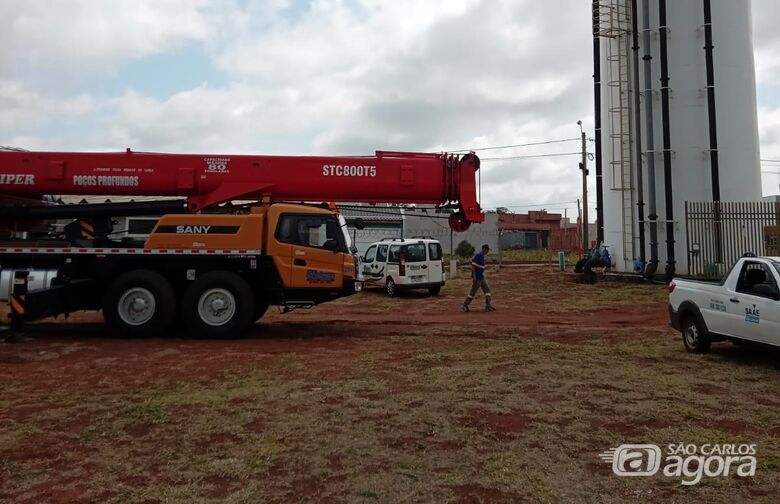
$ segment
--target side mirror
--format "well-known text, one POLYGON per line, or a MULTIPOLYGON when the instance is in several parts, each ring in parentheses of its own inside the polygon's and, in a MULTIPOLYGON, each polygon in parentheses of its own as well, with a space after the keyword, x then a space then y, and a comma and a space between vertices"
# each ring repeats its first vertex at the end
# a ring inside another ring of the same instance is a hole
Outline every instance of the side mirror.
POLYGON ((336 240, 331 238, 326 240, 323 245, 323 248, 330 251, 334 252, 338 252, 339 249, 338 244, 336 240))

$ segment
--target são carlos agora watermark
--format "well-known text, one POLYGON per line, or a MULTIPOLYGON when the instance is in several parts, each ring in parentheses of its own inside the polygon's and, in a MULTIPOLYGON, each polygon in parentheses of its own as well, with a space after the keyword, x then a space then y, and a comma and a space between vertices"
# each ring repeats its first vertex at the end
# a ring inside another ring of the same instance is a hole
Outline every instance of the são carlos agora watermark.
POLYGON ((700 482, 703 477, 726 477, 734 475, 741 477, 751 477, 755 475, 757 465, 755 444, 699 444, 668 444, 665 455, 659 446, 652 444, 624 444, 601 453, 598 457, 612 465, 613 472, 618 476, 629 477, 654 476, 660 471, 665 477, 680 478, 682 485, 694 485, 700 482))

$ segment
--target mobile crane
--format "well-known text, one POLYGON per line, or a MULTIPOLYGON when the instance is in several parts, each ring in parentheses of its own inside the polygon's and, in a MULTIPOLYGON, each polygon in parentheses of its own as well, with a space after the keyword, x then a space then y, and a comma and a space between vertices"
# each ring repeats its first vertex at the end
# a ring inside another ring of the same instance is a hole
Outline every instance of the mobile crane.
POLYGON ((0 300, 8 303, 12 325, 81 310, 102 310, 106 322, 116 331, 127 336, 162 334, 174 324, 181 324, 194 334, 217 337, 240 334, 275 304, 286 310, 310 306, 352 294, 362 288, 355 253, 344 219, 334 206, 315 202, 426 203, 457 209, 450 216, 450 225, 459 232, 484 219, 477 198, 475 181, 480 159, 474 154, 379 152, 371 157, 211 155, 144 153, 128 150, 124 152, 104 153, 0 151, 0 300), (161 215, 146 241, 112 239, 113 218, 131 215, 161 215), (57 204, 50 195, 146 196, 167 197, 161 200, 88 204, 57 204), (63 231, 52 231, 52 221, 69 220, 63 231))

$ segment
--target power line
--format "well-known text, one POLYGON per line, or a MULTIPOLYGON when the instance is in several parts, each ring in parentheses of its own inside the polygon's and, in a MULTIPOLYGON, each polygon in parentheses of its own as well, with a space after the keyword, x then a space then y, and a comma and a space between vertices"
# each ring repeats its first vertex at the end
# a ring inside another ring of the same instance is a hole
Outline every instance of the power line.
POLYGON ((580 156, 583 154, 580 152, 572 152, 568 153, 553 153, 534 155, 513 156, 503 157, 481 158, 481 161, 513 160, 521 159, 540 158, 554 157, 573 156, 575 155, 580 156))
POLYGON ((570 138, 555 140, 544 141, 528 143, 486 147, 478 148, 452 150, 446 151, 449 152, 455 153, 462 152, 472 152, 513 148, 543 145, 568 142, 572 141, 581 140, 577 137, 573 137, 575 138, 570 138))

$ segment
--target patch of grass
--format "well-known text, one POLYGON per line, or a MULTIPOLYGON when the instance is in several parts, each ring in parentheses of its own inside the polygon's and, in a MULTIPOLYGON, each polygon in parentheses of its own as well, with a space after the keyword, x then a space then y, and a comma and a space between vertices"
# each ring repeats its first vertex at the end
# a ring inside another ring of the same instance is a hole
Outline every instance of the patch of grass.
POLYGON ((138 421, 154 425, 164 424, 170 422, 170 415, 166 406, 154 401, 149 401, 142 404, 132 406, 126 410, 126 414, 128 417, 138 421))

